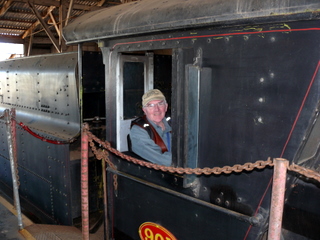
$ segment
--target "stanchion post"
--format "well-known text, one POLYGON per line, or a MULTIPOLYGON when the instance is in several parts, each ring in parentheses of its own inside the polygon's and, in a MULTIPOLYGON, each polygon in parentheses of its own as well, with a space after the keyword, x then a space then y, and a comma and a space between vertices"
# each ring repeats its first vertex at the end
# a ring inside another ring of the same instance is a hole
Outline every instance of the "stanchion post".
POLYGON ((104 198, 104 235, 106 236, 104 236, 106 240, 109 240, 109 232, 108 215, 108 202, 107 185, 106 167, 106 164, 105 159, 102 159, 102 174, 103 180, 104 198))
POLYGON ((271 205, 269 223, 268 240, 280 240, 281 236, 282 222, 284 203, 286 176, 288 163, 287 159, 277 158, 274 161, 274 170, 273 181, 272 192, 271 205))
POLYGON ((15 121, 11 121, 11 115, 12 113, 14 117, 15 115, 15 110, 12 110, 10 114, 9 109, 5 109, 4 114, 6 120, 7 132, 7 136, 8 148, 10 160, 11 172, 12 176, 13 186, 14 204, 16 208, 17 214, 19 231, 23 229, 23 225, 21 209, 20 202, 19 192, 18 188, 19 188, 17 172, 17 160, 16 145, 16 141, 15 143, 16 138, 15 134, 16 132, 15 125, 15 121))
POLYGON ((82 239, 85 240, 89 240, 89 182, 89 177, 88 170, 89 172, 88 159, 88 136, 84 130, 88 130, 88 125, 85 123, 83 126, 81 138, 81 194, 82 216, 82 239))

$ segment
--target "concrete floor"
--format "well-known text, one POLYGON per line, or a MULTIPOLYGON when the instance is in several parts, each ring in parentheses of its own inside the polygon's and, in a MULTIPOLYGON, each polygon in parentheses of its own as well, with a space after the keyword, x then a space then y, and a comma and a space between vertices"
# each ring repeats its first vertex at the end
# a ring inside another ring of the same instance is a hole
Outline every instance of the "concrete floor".
POLYGON ((25 240, 25 236, 24 238, 22 234, 20 234, 18 224, 18 219, 16 215, 15 214, 15 210, 12 205, 5 200, 0 193, 0 239, 3 240, 25 240))
MULTIPOLYGON (((17 214, 15 209, 13 205, 8 202, 3 196, 2 192, 0 190, 0 240, 65 240, 75 240, 82 239, 82 232, 78 228, 70 226, 53 225, 39 224, 35 224, 26 217, 27 216, 22 215, 23 229, 19 231, 17 214)), ((96 233, 90 235, 90 240, 100 240, 104 239, 103 224, 96 233)))

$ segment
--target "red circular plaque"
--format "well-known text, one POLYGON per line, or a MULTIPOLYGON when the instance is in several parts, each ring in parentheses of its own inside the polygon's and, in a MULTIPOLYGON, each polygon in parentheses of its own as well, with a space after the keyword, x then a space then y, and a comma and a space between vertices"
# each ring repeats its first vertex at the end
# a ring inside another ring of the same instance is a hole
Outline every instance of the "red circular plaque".
POLYGON ((141 224, 139 228, 139 235, 141 240, 177 240, 172 233, 165 228, 155 223, 150 222, 146 222, 142 224, 141 224))

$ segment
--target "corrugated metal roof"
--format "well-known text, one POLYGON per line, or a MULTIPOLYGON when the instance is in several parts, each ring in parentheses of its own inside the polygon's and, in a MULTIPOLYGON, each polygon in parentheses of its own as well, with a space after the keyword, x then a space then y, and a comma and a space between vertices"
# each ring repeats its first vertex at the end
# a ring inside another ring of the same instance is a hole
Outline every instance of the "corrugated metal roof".
MULTIPOLYGON (((62 18, 59 17, 60 11, 59 10, 62 0, 36 0, 28 1, 34 6, 34 10, 25 0, 0 0, 0 42, 14 42, 21 43, 29 41, 30 36, 33 35, 33 39, 41 38, 42 44, 45 42, 52 44, 47 33, 46 33, 45 28, 37 16, 39 15, 48 29, 55 38, 59 37, 57 30, 55 30, 60 28, 54 26, 54 22, 59 25, 62 18), (55 19, 53 21, 50 15, 55 19)), ((101 8, 104 8, 120 4, 127 1, 136 1, 134 0, 92 0, 88 1, 78 0, 74 0, 72 11, 70 13, 70 17, 68 22, 70 22, 79 16, 87 12, 101 8)), ((65 5, 64 16, 67 16, 70 1, 68 0, 65 5)), ((63 19, 64 24, 66 19, 63 19)))

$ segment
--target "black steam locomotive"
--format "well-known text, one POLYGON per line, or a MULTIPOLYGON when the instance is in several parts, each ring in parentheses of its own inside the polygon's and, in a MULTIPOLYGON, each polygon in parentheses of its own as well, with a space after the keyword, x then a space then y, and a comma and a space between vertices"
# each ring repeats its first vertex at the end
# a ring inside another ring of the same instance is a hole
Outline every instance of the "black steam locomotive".
MULTIPOLYGON (((64 37, 68 44, 78 44, 80 52, 26 58, 1 62, 1 109, 15 108, 17 122, 22 122, 40 135, 69 142, 61 145, 48 144, 32 137, 19 128, 17 133, 20 192, 24 208, 32 212, 42 221, 72 225, 80 213, 79 133, 83 122, 88 122, 96 135, 106 140, 120 152, 128 152, 127 136, 132 119, 141 115, 141 96, 149 89, 158 88, 166 95, 172 120, 173 138, 172 150, 174 166, 186 168, 224 167, 274 157, 286 158, 293 163, 319 172, 319 145, 320 55, 318 50, 320 42, 320 4, 318 0, 297 1, 199 0, 143 0, 89 13, 74 20, 64 30, 64 37), (82 43, 97 42, 101 53, 82 52, 82 43)), ((236 173, 215 175, 175 174, 139 166, 115 156, 110 157, 117 169, 107 168, 108 203, 106 207, 108 226, 108 238, 113 239, 148 239, 152 240, 173 239, 266 239, 268 227, 273 169, 269 167, 236 173), (113 182, 113 175, 117 175, 117 189, 113 182)), ((282 230, 282 239, 317 239, 319 235, 320 212, 317 207, 320 197, 319 183, 294 173, 288 172, 282 230)), ((92 156, 90 200, 92 212, 101 209, 99 181, 102 169, 92 156)), ((4 140, 0 157, 1 185, 6 192, 11 192, 7 145, 4 140)), ((2 122, 2 135, 5 139, 5 126, 2 122)))

